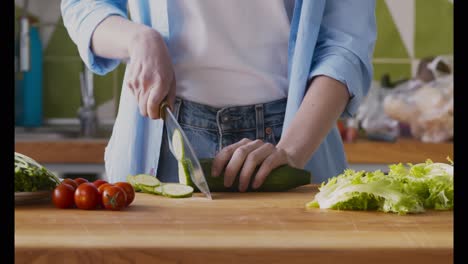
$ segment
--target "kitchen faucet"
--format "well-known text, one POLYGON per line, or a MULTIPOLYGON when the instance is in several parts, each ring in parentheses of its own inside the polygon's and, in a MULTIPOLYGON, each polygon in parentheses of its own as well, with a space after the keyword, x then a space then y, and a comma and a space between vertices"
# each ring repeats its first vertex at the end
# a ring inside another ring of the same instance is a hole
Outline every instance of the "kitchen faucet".
POLYGON ((25 0, 24 3, 22 14, 20 18, 19 29, 19 72, 28 72, 30 69, 30 36, 29 34, 30 30, 30 26, 27 14, 29 0, 25 0))
POLYGON ((92 137, 96 136, 97 132, 97 128, 98 122, 95 108, 95 104, 93 78, 93 74, 86 65, 83 65, 84 71, 80 73, 80 79, 81 99, 82 105, 78 111, 78 116, 80 121, 81 135, 85 137, 92 137))

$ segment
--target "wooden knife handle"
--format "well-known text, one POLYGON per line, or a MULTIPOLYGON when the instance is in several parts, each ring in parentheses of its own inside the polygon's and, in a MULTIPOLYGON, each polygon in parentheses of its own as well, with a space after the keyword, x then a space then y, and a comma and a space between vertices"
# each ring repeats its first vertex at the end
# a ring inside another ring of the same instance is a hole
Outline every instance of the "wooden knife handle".
POLYGON ((160 118, 164 120, 165 120, 165 109, 166 107, 170 109, 171 110, 169 103, 167 102, 167 98, 164 98, 164 99, 161 104, 160 107, 160 118))

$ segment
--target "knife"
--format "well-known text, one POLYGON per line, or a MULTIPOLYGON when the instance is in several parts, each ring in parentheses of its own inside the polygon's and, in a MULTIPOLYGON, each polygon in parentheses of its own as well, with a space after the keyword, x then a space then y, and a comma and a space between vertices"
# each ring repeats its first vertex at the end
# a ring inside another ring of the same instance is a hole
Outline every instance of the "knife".
POLYGON ((183 147, 184 159, 189 160, 192 166, 187 166, 190 176, 192 180, 200 191, 205 194, 206 197, 211 200, 212 199, 210 191, 205 176, 201 167, 198 159, 187 137, 174 116, 171 111, 169 105, 165 99, 160 106, 160 113, 161 117, 164 121, 165 128, 166 128, 168 144, 171 152, 174 157, 180 161, 174 150, 173 145, 172 139, 175 131, 179 131, 182 138, 182 145, 177 147, 183 147))

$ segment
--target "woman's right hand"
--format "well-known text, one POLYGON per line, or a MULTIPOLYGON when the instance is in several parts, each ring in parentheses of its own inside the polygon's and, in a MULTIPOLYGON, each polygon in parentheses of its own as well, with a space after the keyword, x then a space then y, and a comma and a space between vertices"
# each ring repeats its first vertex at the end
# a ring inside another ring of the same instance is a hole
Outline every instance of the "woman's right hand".
POLYGON ((132 92, 135 96, 138 102, 140 113, 144 116, 148 116, 152 119, 160 119, 159 106, 166 97, 170 107, 174 107, 175 97, 175 76, 170 55, 162 36, 156 31, 150 28, 146 29, 136 33, 133 37, 128 46, 129 61, 126 72, 126 85, 132 92))

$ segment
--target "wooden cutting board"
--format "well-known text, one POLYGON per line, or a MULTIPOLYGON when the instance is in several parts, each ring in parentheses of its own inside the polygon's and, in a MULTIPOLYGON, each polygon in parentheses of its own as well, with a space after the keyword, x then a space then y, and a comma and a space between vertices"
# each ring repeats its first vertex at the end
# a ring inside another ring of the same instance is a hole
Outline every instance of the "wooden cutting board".
POLYGON ((213 193, 214 200, 210 201, 197 194, 193 198, 171 199, 153 195, 137 193, 135 202, 124 211, 87 211, 75 209, 60 210, 49 204, 15 206, 15 253, 16 263, 251 263, 390 263, 394 264, 411 263, 453 263, 453 212, 430 211, 423 214, 402 216, 377 212, 338 211, 314 209, 305 209, 304 204, 312 199, 317 191, 316 186, 304 186, 292 191, 283 193, 213 193))

